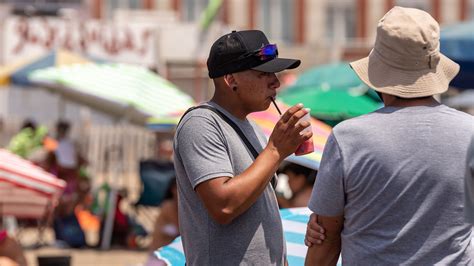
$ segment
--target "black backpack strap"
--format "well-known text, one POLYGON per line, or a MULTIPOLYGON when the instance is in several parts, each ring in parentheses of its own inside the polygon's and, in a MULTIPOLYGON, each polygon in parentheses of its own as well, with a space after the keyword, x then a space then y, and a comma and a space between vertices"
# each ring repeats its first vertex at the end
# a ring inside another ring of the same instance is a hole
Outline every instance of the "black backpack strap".
POLYGON ((188 113, 193 110, 198 109, 207 109, 214 112, 215 113, 223 120, 227 123, 233 128, 243 141, 251 153, 255 160, 257 158, 259 154, 239 127, 232 120, 223 113, 217 109, 211 106, 205 105, 198 105, 200 106, 193 107, 187 110, 183 115, 181 119, 188 113))
MULTIPOLYGON (((233 128, 243 141, 251 153, 255 160, 257 158, 259 154, 257 151, 242 131, 235 122, 230 119, 230 118, 220 111, 214 107, 213 106, 205 105, 200 105, 198 106, 192 107, 187 110, 183 115, 178 123, 178 125, 185 116, 187 114, 192 111, 196 109, 207 109, 214 112, 215 113, 223 120, 227 123, 233 128)), ((276 185, 276 178, 272 178, 271 184, 275 189, 276 185)))

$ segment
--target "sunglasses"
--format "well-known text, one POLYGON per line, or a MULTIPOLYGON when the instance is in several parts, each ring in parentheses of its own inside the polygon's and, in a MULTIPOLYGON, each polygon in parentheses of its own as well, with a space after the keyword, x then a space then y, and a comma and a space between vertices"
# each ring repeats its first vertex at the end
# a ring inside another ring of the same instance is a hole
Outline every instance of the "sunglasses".
POLYGON ((277 45, 275 44, 267 44, 261 48, 254 51, 251 54, 260 58, 261 61, 266 61, 264 60, 272 59, 278 56, 278 52, 277 45))
POLYGON ((277 45, 275 44, 268 44, 254 51, 250 52, 248 52, 230 61, 224 63, 224 64, 228 64, 233 63, 240 60, 248 58, 252 56, 258 57, 260 61, 265 61, 269 59, 273 59, 277 57, 278 56, 278 52, 277 45))

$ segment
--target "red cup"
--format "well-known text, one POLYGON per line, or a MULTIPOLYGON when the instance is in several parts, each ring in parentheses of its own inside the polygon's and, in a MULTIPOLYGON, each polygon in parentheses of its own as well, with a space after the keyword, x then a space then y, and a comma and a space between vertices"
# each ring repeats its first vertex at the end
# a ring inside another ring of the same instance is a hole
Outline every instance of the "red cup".
MULTIPOLYGON (((304 155, 309 153, 314 152, 314 144, 312 138, 310 138, 298 146, 297 150, 295 151, 295 155, 298 156, 304 155)), ((311 118, 308 109, 308 113, 305 116, 300 119, 300 121, 306 121, 311 122, 311 118)), ((301 133, 310 132, 312 131, 311 124, 309 124, 311 125, 301 131, 301 133)))
POLYGON ((304 142, 299 146, 295 152, 295 155, 298 156, 304 155, 307 154, 314 152, 314 144, 312 138, 304 142))

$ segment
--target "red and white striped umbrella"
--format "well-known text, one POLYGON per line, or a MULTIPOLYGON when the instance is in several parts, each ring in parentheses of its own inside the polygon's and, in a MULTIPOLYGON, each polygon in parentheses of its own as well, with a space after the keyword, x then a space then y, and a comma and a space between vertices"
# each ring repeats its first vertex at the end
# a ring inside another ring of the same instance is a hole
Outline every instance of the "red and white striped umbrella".
POLYGON ((45 171, 41 168, 26 160, 4 149, 0 149, 0 215, 12 215, 18 217, 40 218, 44 216, 48 206, 53 206, 55 200, 60 196, 66 185, 64 181, 45 171))

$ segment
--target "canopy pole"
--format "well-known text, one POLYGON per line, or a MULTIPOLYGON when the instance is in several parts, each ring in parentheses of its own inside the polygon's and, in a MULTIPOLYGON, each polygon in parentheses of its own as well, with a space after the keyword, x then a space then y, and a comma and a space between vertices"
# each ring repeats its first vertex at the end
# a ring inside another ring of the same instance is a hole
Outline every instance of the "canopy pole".
POLYGON ((66 108, 65 103, 64 97, 60 94, 59 93, 58 110, 58 120, 60 120, 64 119, 65 115, 66 108))

